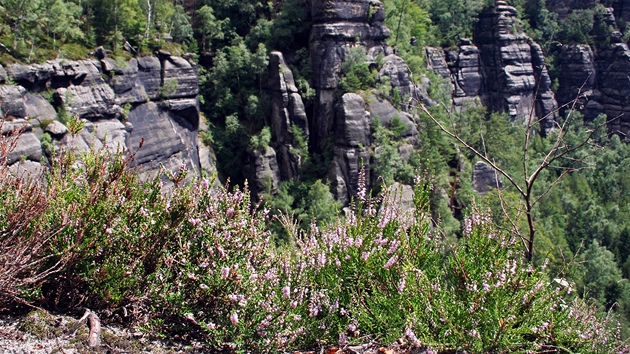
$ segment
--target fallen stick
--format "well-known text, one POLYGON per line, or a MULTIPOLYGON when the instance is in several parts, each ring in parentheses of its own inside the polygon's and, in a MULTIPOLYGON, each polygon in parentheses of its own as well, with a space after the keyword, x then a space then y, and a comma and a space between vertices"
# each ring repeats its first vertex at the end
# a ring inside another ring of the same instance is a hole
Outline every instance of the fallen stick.
POLYGON ((79 327, 87 323, 89 329, 88 342, 89 347, 96 347, 101 345, 100 339, 101 331, 101 326, 100 321, 98 317, 95 313, 88 309, 86 311, 82 317, 73 325, 67 333, 68 336, 74 336, 79 327))

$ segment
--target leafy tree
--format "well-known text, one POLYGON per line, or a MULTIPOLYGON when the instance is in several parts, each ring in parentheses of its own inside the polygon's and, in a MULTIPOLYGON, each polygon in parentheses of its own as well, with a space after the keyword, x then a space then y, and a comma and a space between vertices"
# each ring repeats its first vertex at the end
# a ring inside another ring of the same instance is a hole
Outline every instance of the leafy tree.
POLYGON ((423 7, 431 14, 431 19, 434 25, 434 36, 441 39, 439 44, 456 45, 461 37, 471 38, 473 26, 476 21, 481 10, 486 6, 493 6, 495 3, 485 0, 473 0, 464 2, 456 0, 445 0, 441 1, 422 1, 423 7))
POLYGON ((171 34, 174 41, 178 43, 183 43, 192 39, 193 33, 193 28, 192 28, 190 15, 187 13, 182 5, 175 5, 174 12, 172 18, 172 25, 171 34))
POLYGON ((219 39, 223 39, 223 34, 221 30, 221 22, 217 20, 214 15, 214 11, 209 5, 203 5, 200 9, 196 11, 195 30, 201 37, 202 51, 205 52, 209 49, 209 44, 214 38, 219 39))

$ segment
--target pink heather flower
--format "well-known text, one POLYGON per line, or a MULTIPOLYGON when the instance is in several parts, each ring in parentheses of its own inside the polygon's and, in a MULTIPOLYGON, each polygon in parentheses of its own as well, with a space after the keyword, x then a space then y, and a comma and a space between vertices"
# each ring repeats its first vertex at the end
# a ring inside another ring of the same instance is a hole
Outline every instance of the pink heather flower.
POLYGON ((549 263, 549 259, 547 258, 546 258, 543 265, 541 267, 542 270, 546 269, 549 263))
POLYGON ((202 262, 199 266, 202 268, 207 268, 209 265, 209 263, 207 262, 202 262))
POLYGON ((414 332, 408 327, 406 327, 405 331, 405 335, 407 336, 414 346, 419 347, 422 345, 420 341, 417 338, 414 332))
POLYGON ((308 316, 311 317, 315 317, 319 314, 321 309, 320 305, 317 304, 313 302, 310 302, 308 308, 309 313, 308 316))
POLYGON ((189 218, 189 222, 193 227, 196 226, 201 223, 201 219, 197 218, 189 218))
POLYGON ((225 267, 221 269, 222 279, 227 279, 230 273, 230 269, 229 267, 225 267))
POLYGON ((390 269, 396 262, 399 256, 395 255, 388 260, 384 266, 385 269, 390 269))
POLYGON ((294 315, 293 319, 295 319, 293 320, 297 322, 301 321, 302 317, 301 319, 301 316, 296 314, 297 315, 294 315))
POLYGON ((357 330, 357 326, 354 324, 349 324, 348 327, 348 331, 353 333, 354 332, 357 330))
POLYGON ((275 270, 273 269, 269 269, 265 274, 265 276, 264 276, 266 280, 274 280, 276 277, 275 270))
POLYGON ((183 315, 185 319, 193 323, 193 324, 197 324, 197 323, 194 318, 192 313, 187 313, 183 315))
POLYGON ((404 290, 406 286, 406 279, 403 275, 400 280, 397 289, 399 294, 401 294, 404 290))
POLYGON ((357 237, 355 240, 355 247, 359 248, 361 247, 363 243, 363 239, 361 237, 357 237))
POLYGON ((196 280, 196 275, 193 273, 187 273, 187 277, 192 280, 196 280))
POLYGON ((237 302, 239 299, 238 295, 234 294, 230 294, 229 296, 228 294, 228 299, 232 302, 237 302))
POLYGON ((259 278, 258 274, 254 273, 249 276, 249 280, 257 280, 259 278))
POLYGON ((387 244, 390 241, 386 238, 382 239, 383 238, 378 237, 380 238, 375 239, 374 242, 375 243, 380 246, 387 244))
POLYGON ((200 184, 202 188, 207 188, 209 187, 209 183, 208 179, 203 179, 200 184))
POLYGON ((485 278, 482 282, 485 294, 486 292, 487 294, 490 290, 490 285, 486 282, 485 278))
POLYGON ((284 286, 282 289, 283 298, 290 298, 290 287, 288 286, 284 286))
POLYGON ((231 215, 232 217, 235 211, 234 208, 229 208, 227 211, 227 215, 231 217, 231 215))
POLYGON ((105 231, 106 234, 110 234, 110 236, 113 232, 113 229, 111 228, 106 228, 105 231))
POLYGON ((208 289, 208 286, 205 284, 200 284, 199 287, 204 290, 208 289))
POLYGON ((322 252, 323 253, 318 254, 317 259, 318 262, 320 266, 325 266, 326 264, 326 254, 322 252))
POLYGON ((298 302, 296 301, 291 301, 290 303, 290 307, 292 308, 296 308, 298 306, 298 302))
POLYGON ((348 344, 347 337, 348 336, 344 333, 340 333, 338 343, 340 347, 342 347, 348 344))
POLYGON ((213 322, 211 322, 207 324, 208 329, 213 330, 217 327, 216 326, 213 322))
POLYGON ((387 253, 388 254, 392 254, 398 249, 400 242, 396 240, 393 240, 391 243, 390 247, 387 253))
POLYGON ((370 255, 370 252, 366 252, 368 251, 364 252, 363 252, 361 256, 361 258, 365 261, 367 261, 370 255))
POLYGON ((220 257, 225 257, 226 255, 224 248, 222 246, 218 245, 217 247, 217 251, 219 252, 220 257))
POLYGON ((238 324, 239 320, 238 313, 234 312, 236 313, 231 314, 229 317, 231 323, 236 326, 238 324))

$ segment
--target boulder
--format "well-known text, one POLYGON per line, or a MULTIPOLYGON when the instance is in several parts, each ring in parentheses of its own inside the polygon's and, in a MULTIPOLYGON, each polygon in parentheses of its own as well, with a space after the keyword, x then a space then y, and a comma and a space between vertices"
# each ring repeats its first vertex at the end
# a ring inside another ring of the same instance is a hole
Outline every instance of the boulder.
POLYGON ((7 160, 7 164, 10 165, 23 159, 38 162, 42 159, 42 150, 40 141, 37 137, 33 132, 27 131, 20 134, 15 146, 6 156, 7 160))
POLYGON ((374 119, 379 119, 382 124, 388 126, 394 117, 397 117, 409 128, 403 133, 403 137, 408 138, 412 140, 418 136, 418 131, 412 115, 406 112, 399 111, 388 101, 378 96, 370 95, 369 98, 369 108, 370 116, 374 119))
POLYGON ((180 57, 169 56, 167 59, 162 62, 164 74, 161 93, 163 98, 167 98, 171 99, 176 98, 193 98, 197 96, 199 92, 198 85, 198 77, 197 68, 193 66, 186 60, 180 57))
POLYGON ((127 148, 136 153, 134 164, 139 165, 142 171, 159 170, 161 162, 170 161, 171 171, 175 173, 182 163, 199 171, 199 159, 197 143, 197 132, 198 126, 194 126, 191 122, 171 111, 166 106, 151 102, 147 102, 134 107, 128 115, 128 121, 134 126, 127 139, 127 148))
POLYGON ((498 175, 498 173, 487 164, 483 161, 479 161, 474 165, 473 174, 473 188, 481 195, 485 194, 492 189, 494 189, 502 187, 502 182, 498 175))
POLYGON ((0 88, 0 113, 4 117, 23 118, 27 117, 25 105, 25 96, 27 92, 25 88, 21 86, 3 85, 0 88))
POLYGON ((48 124, 44 130, 46 133, 50 134, 53 138, 60 139, 68 132, 68 130, 66 126, 60 122, 55 120, 48 124))
POLYGON ((122 111, 120 106, 116 102, 114 92, 110 86, 106 84, 86 86, 70 86, 67 88, 60 88, 55 91, 55 99, 62 104, 66 111, 71 115, 75 115, 82 119, 96 120, 101 119, 111 119, 119 116, 122 111))
POLYGON ((110 119, 108 120, 101 120, 94 122, 86 121, 82 130, 75 137, 68 134, 64 134, 60 142, 62 148, 68 147, 77 151, 97 151, 101 149, 105 149, 113 153, 119 152, 123 152, 127 150, 126 142, 128 134, 124 125, 118 119, 110 119))
POLYGON ((370 142, 370 123, 368 115, 366 113, 366 108, 364 100, 358 95, 354 93, 345 93, 342 97, 337 108, 337 117, 338 122, 335 142, 336 146, 357 147, 367 147, 370 142))
POLYGON ((24 97, 25 112, 27 117, 34 119, 40 122, 53 120, 57 118, 57 113, 51 103, 39 94, 26 93, 24 97))
POLYGON ((142 87, 148 99, 153 100, 157 100, 161 97, 162 73, 161 75, 162 67, 160 60, 156 57, 142 57, 137 59, 138 70, 137 77, 138 82, 135 84, 138 88, 142 87))
POLYGON ((254 150, 249 152, 249 156, 250 162, 245 167, 246 176, 249 176, 250 183, 250 187, 253 193, 258 196, 261 192, 269 191, 274 194, 280 182, 280 175, 278 166, 276 153, 274 149, 268 146, 265 151, 254 150))

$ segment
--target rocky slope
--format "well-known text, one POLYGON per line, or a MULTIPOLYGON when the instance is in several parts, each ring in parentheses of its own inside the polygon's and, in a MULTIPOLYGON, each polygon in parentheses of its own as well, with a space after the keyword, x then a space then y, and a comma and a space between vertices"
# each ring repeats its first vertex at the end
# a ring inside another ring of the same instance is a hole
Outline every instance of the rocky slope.
POLYGON ((506 112, 514 120, 526 121, 530 117, 537 117, 540 121, 542 131, 547 132, 553 127, 553 121, 557 116, 557 105, 540 46, 525 34, 521 28, 516 9, 502 1, 496 1, 495 6, 486 9, 480 14, 473 40, 461 39, 457 49, 426 48, 429 67, 452 82, 453 107, 457 110, 478 102, 492 111, 506 112))
MULTIPOLYGON (((391 31, 384 25, 385 10, 378 0, 311 0, 310 7, 312 21, 309 49, 313 75, 311 84, 316 93, 311 107, 306 107, 282 52, 270 52, 267 92, 271 99, 269 122, 273 137, 272 145, 264 151, 250 151, 242 168, 254 193, 270 188, 273 192, 281 181, 298 178, 303 163, 295 145, 300 138, 308 141, 311 152, 331 154, 327 175, 336 198, 346 204, 359 190, 359 170, 365 166, 368 187, 377 182, 369 167, 375 163, 371 122, 378 118, 385 127, 396 116, 408 127, 399 153, 404 157, 412 149, 418 134, 411 108, 418 103, 433 104, 426 92, 427 80, 414 80, 405 62, 385 43, 391 31), (364 52, 370 68, 377 71, 376 82, 390 82, 391 92, 399 92, 403 101, 395 104, 375 90, 360 94, 339 92, 343 64, 357 47, 364 52), (292 126, 298 127, 302 136, 296 137, 292 126)), ((25 128, 16 147, 6 158, 14 169, 37 170, 50 154, 50 146, 83 150, 93 147, 136 152, 135 162, 143 173, 153 174, 163 167, 173 172, 183 165, 198 172, 215 170, 213 152, 197 140, 200 127, 197 67, 186 59, 159 52, 154 56, 120 60, 108 57, 103 49, 98 49, 91 60, 75 61, 58 60, 39 65, 14 65, 0 68, 0 113, 7 118, 1 133, 7 136, 16 126, 25 128), (73 137, 63 123, 74 116, 85 121, 85 127, 73 137)), ((462 38, 456 48, 426 48, 427 64, 450 84, 453 109, 462 110, 471 105, 483 105, 491 110, 505 112, 514 120, 526 121, 536 116, 543 134, 550 130, 561 106, 566 107, 578 96, 576 107, 589 120, 604 112, 611 120, 610 129, 625 135, 630 131, 630 119, 623 114, 630 111, 630 51, 617 31, 610 34, 609 41, 597 41, 597 45, 567 45, 562 47, 556 66, 559 80, 557 94, 553 91, 542 48, 523 32, 516 9, 499 0, 481 12, 472 39, 462 38)), ((596 20, 615 26, 615 14, 625 19, 628 13, 622 2, 617 2, 596 20)), ((550 6, 563 16, 567 2, 556 2, 550 6)))
POLYGON ((604 16, 594 19, 598 21, 604 21, 612 27, 613 31, 605 38, 599 38, 593 45, 579 44, 563 46, 558 57, 558 72, 559 85, 557 97, 560 105, 566 105, 567 109, 574 108, 583 114, 586 120, 592 120, 600 114, 605 114, 608 121, 609 131, 619 134, 623 137, 627 137, 630 132, 630 50, 627 43, 623 42, 621 34, 617 29, 613 8, 608 8, 604 16))
POLYGON ((55 60, 39 65, 11 65, 0 70, 0 112, 6 119, 2 134, 8 134, 15 128, 25 128, 13 152, 7 156, 14 169, 22 169, 33 172, 41 168, 42 157, 51 155, 52 150, 69 148, 82 151, 92 148, 135 152, 135 163, 143 173, 153 174, 162 168, 175 171, 182 165, 199 172, 202 165, 212 169, 212 165, 200 160, 200 156, 207 160, 210 156, 198 142, 199 114, 197 67, 187 60, 161 51, 156 56, 136 58, 127 61, 108 58, 102 48, 95 51, 95 59, 79 61, 55 60), (76 117, 86 124, 74 137, 62 122, 68 123, 76 117))

